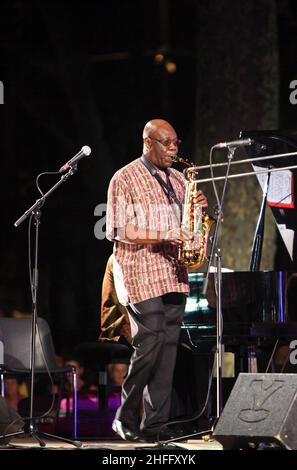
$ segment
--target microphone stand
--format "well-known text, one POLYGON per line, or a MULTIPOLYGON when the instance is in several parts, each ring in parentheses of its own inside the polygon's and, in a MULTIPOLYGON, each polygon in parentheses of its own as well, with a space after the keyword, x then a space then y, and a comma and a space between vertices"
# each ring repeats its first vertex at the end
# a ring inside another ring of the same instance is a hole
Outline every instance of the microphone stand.
POLYGON ((207 434, 212 433, 222 411, 222 300, 222 253, 218 243, 220 226, 222 221, 224 201, 231 164, 236 149, 235 145, 228 147, 228 161, 222 194, 217 210, 217 219, 213 237, 211 251, 208 261, 206 274, 203 285, 202 294, 206 295, 212 261, 216 256, 216 277, 215 284, 217 287, 217 299, 216 306, 217 310, 216 323, 216 363, 217 369, 216 392, 216 417, 211 429, 206 431, 198 432, 192 434, 171 439, 163 443, 164 448, 172 443, 207 434))
POLYGON ((236 147, 228 147, 228 162, 221 199, 221 200, 217 209, 217 220, 212 242, 211 252, 208 260, 208 264, 203 286, 202 294, 206 296, 211 266, 215 255, 216 259, 216 272, 214 273, 215 279, 215 286, 217 286, 217 302, 216 306, 217 310, 216 323, 216 359, 217 373, 216 390, 217 394, 216 411, 216 422, 219 418, 222 411, 222 253, 218 243, 219 237, 219 232, 223 215, 223 209, 228 179, 232 161, 236 147))
POLYGON ((30 372, 30 407, 28 423, 25 423, 23 430, 0 436, 0 439, 20 435, 27 434, 33 437, 37 440, 41 447, 47 446, 41 437, 46 437, 66 442, 72 444, 76 447, 81 447, 82 443, 76 440, 75 441, 48 433, 38 431, 35 424, 33 416, 34 406, 34 387, 35 365, 36 334, 37 314, 38 288, 38 257, 39 235, 39 229, 41 218, 41 208, 44 204, 47 197, 55 191, 58 187, 69 179, 77 170, 77 165, 73 165, 66 174, 64 174, 56 184, 45 194, 32 205, 13 225, 17 227, 32 214, 34 218, 35 232, 35 239, 34 262, 33 275, 31 287, 32 289, 32 320, 31 327, 30 372))

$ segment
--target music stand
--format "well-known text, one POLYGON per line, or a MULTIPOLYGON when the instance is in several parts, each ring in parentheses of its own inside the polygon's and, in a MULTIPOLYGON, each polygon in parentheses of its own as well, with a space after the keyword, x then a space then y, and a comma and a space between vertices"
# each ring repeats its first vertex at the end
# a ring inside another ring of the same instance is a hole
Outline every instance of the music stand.
POLYGON ((34 261, 32 284, 30 278, 32 297, 32 306, 33 308, 31 330, 31 362, 30 385, 30 404, 29 419, 26 421, 22 430, 6 434, 0 437, 0 439, 10 438, 24 434, 27 434, 36 439, 41 447, 45 447, 46 445, 42 438, 43 437, 62 441, 73 445, 78 448, 82 446, 82 442, 58 436, 46 432, 42 432, 37 429, 33 416, 34 406, 34 388, 35 366, 36 327, 37 319, 38 282, 38 259, 39 237, 39 228, 41 216, 41 208, 44 204, 47 197, 55 191, 60 185, 68 180, 77 170, 77 165, 73 164, 69 169, 52 188, 33 204, 14 224, 16 228, 26 219, 30 216, 34 216, 35 234, 34 261))

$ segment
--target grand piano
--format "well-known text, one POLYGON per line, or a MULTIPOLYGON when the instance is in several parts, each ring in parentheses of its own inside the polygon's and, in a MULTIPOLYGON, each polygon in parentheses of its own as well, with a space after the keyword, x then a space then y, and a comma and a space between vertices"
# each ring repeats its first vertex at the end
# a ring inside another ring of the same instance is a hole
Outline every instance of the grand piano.
MULTIPOLYGON (((281 333, 293 336, 297 334, 296 324, 297 320, 297 287, 296 283, 297 261, 297 212, 295 204, 297 200, 297 169, 286 170, 285 189, 285 195, 281 197, 283 188, 281 178, 284 172, 270 173, 269 189, 264 204, 270 206, 288 255, 287 264, 281 263, 281 269, 271 272, 259 271, 261 247, 252 247, 250 270, 245 272, 223 272, 222 291, 223 327, 223 338, 239 342, 253 336, 269 334, 276 336, 281 333)), ((186 306, 184 321, 184 328, 198 332, 199 340, 215 337, 216 333, 216 298, 213 275, 211 273, 206 297, 201 295, 204 273, 190 272, 189 277, 191 293, 186 306)), ((297 152, 297 136, 291 136, 275 131, 240 131, 240 138, 252 139, 252 145, 244 147, 248 158, 264 157, 297 152)), ((278 168, 297 165, 297 155, 290 155, 282 158, 266 159, 253 163, 253 168, 278 168)), ((258 228, 264 228, 265 207, 259 214, 258 228)), ((259 233, 259 239, 262 244, 263 234, 259 233)), ((261 179, 262 175, 258 177, 261 185, 261 179)))
MULTIPOLYGON (((287 255, 286 262, 280 263, 281 269, 274 271, 260 271, 256 269, 257 263, 253 263, 254 270, 239 272, 222 272, 222 304, 223 326, 222 343, 225 351, 230 352, 234 355, 233 381, 230 385, 223 382, 223 396, 225 402, 239 372, 252 372, 250 357, 251 351, 256 359, 256 368, 258 372, 297 372, 297 366, 290 363, 289 356, 291 339, 297 339, 297 239, 296 235, 297 225, 297 213, 295 205, 297 198, 297 169, 292 170, 292 192, 290 204, 270 203, 268 194, 267 204, 271 209, 277 225, 289 230, 292 242, 289 249, 285 235, 286 230, 280 230, 280 236, 283 237, 284 251, 287 255)), ((181 343, 191 350, 195 357, 195 392, 201 409, 207 392, 207 386, 216 346, 216 295, 214 283, 214 274, 210 274, 207 293, 202 295, 203 284, 205 273, 199 272, 189 272, 190 292, 186 306, 182 328, 181 343)), ((254 144, 247 148, 248 157, 264 156, 297 151, 297 138, 270 131, 261 131, 240 132, 240 137, 253 139, 254 144)), ((297 164, 297 156, 256 163, 258 166, 281 167, 297 164)))

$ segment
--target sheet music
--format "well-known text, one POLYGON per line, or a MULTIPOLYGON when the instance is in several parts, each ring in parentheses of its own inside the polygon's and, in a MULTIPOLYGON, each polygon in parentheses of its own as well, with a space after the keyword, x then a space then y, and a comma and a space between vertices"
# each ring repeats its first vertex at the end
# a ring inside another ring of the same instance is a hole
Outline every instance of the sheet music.
MULTIPOLYGON (((283 208, 294 208, 293 185, 293 173, 289 170, 285 170, 278 172, 272 172, 270 175, 270 180, 267 199, 268 204, 271 206, 283 208)), ((256 174, 262 190, 264 190, 264 188, 268 173, 256 174)), ((253 164, 254 171, 263 171, 263 167, 259 167, 253 164)))
MULTIPOLYGON (((268 205, 273 207, 290 209, 294 207, 294 188, 293 184, 294 180, 292 171, 288 170, 284 170, 279 172, 272 172, 270 175, 270 179, 267 198, 268 205)), ((292 261, 293 261, 293 248, 295 232, 284 224, 277 223, 276 219, 277 226, 292 261)), ((256 175, 263 191, 264 191, 268 173, 264 173, 256 175)), ((259 167, 255 165, 252 165, 255 171, 263 171, 263 167, 259 167)))

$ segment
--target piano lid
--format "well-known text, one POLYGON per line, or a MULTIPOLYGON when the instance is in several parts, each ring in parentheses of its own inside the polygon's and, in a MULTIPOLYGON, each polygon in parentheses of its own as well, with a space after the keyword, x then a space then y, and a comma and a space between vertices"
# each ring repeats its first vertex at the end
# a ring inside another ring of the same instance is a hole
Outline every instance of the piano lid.
MULTIPOLYGON (((297 227, 297 214, 296 210, 297 198, 297 169, 288 170, 277 172, 271 172, 267 201, 271 209, 282 239, 290 257, 292 264, 288 267, 291 269, 297 267, 297 239, 296 235, 297 227)), ((253 144, 245 148, 249 158, 287 153, 297 152, 297 135, 291 135, 277 131, 240 131, 240 138, 252 138, 253 144)), ((264 167, 269 168, 278 168, 297 165, 297 155, 293 156, 289 156, 256 162, 252 165, 255 171, 264 167)), ((266 178, 266 174, 257 175, 260 186, 264 189, 266 178)))
MULTIPOLYGON (((245 147, 247 154, 251 157, 258 157, 281 154, 286 153, 297 152, 297 135, 288 135, 279 131, 267 130, 269 131, 240 131, 240 138, 251 138, 253 141, 253 145, 245 147)), ((292 165, 292 166, 297 164, 297 155, 295 156, 291 156, 261 161, 257 162, 257 166, 266 167, 275 167, 275 168, 292 165)))

